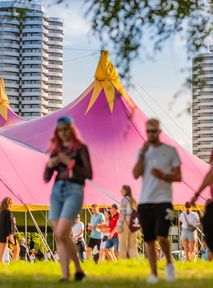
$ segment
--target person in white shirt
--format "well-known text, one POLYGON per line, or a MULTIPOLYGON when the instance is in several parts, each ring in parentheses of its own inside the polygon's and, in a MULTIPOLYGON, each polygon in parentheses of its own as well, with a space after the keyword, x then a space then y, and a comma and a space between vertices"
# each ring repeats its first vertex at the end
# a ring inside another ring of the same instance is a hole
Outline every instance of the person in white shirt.
POLYGON ((185 260, 188 261, 194 257, 196 240, 197 236, 197 232, 196 229, 200 223, 199 217, 197 213, 195 212, 190 211, 191 206, 189 202, 186 202, 185 207, 185 211, 180 214, 179 220, 181 223, 182 230, 181 235, 182 244, 184 249, 185 255, 185 260))
POLYGON ((175 148, 165 144, 160 141, 160 122, 155 119, 149 119, 146 124, 146 129, 148 141, 144 145, 140 152, 137 162, 133 170, 133 174, 136 180, 141 176, 143 179, 142 189, 140 194, 138 210, 140 221, 144 235, 144 239, 147 244, 148 259, 151 267, 151 274, 147 280, 148 282, 153 284, 158 282, 159 280, 157 272, 157 259, 155 245, 157 239, 166 257, 167 262, 166 271, 166 280, 170 282, 175 280, 175 270, 173 265, 168 237, 169 230, 173 216, 172 195, 172 183, 181 181, 180 159, 175 148))
POLYGON ((81 222, 80 216, 78 213, 76 220, 76 221, 73 227, 72 228, 72 236, 73 240, 76 245, 77 250, 79 255, 80 261, 81 259, 82 263, 85 258, 85 249, 84 232, 84 226, 83 222, 81 222))
POLYGON ((11 251, 9 247, 6 247, 5 252, 3 258, 3 262, 7 264, 10 264, 11 260, 12 251, 11 251))
POLYGON ((30 252, 30 257, 29 255, 30 263, 34 263, 36 260, 36 256, 35 249, 32 249, 30 252))

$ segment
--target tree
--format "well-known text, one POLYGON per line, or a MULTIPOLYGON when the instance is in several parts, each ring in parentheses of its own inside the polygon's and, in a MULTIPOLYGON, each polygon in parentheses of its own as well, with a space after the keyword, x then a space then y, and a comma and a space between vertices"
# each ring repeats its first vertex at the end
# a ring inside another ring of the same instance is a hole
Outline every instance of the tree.
MULTIPOLYGON (((121 67, 120 73, 121 77, 128 78, 130 74, 131 61, 138 56, 141 47, 144 52, 146 47, 144 43, 145 37, 148 37, 152 45, 152 51, 155 52, 161 50, 165 42, 178 34, 182 36, 185 43, 187 54, 189 58, 197 52, 201 47, 205 47, 205 41, 210 34, 213 28, 212 16, 213 12, 213 0, 135 0, 85 0, 86 8, 86 17, 91 20, 91 28, 94 34, 99 36, 104 48, 106 43, 110 43, 114 52, 117 66, 121 67)), ((55 3, 65 3, 70 6, 72 1, 64 0, 55 0, 55 3)))

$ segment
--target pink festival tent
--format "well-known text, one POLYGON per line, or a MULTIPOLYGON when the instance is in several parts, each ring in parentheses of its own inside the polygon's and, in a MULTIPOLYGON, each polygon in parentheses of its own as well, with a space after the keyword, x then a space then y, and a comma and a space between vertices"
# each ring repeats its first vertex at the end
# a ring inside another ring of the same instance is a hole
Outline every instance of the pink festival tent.
MULTIPOLYGON (((138 150, 143 144, 146 139, 145 124, 147 118, 142 111, 138 108, 122 86, 117 73, 114 67, 110 62, 108 58, 108 52, 104 51, 99 61, 95 75, 95 79, 89 87, 75 101, 64 108, 56 112, 49 115, 29 122, 19 123, 11 127, 1 129, 0 133, 5 136, 45 152, 54 129, 56 120, 59 116, 66 115, 71 116, 74 120, 90 150, 94 173, 94 179, 87 182, 85 194, 85 205, 91 205, 93 202, 104 205, 119 201, 120 197, 120 189, 123 184, 130 184, 137 199, 142 182, 134 180, 132 174, 132 169, 137 157, 138 150)), ((161 138, 163 142, 175 146, 181 158, 182 166, 183 182, 173 184, 174 190, 173 202, 177 208, 182 205, 191 198, 201 182, 209 167, 206 163, 202 161, 184 149, 173 140, 169 138, 166 134, 162 133, 161 138)), ((208 195, 208 188, 198 202, 202 207, 208 195)))
POLYGON ((44 183, 42 175, 44 170, 45 164, 47 161, 47 157, 44 153, 38 152, 32 149, 21 144, 19 144, 0 135, 0 157, 1 161, 0 170, 0 201, 5 197, 9 196, 13 198, 15 203, 14 210, 17 211, 38 210, 46 210, 49 204, 49 200, 51 189, 52 183, 48 184, 44 183))
POLYGON ((18 122, 23 121, 21 117, 14 113, 12 109, 10 108, 8 99, 4 85, 4 82, 2 78, 0 78, 0 127, 11 125, 18 122))

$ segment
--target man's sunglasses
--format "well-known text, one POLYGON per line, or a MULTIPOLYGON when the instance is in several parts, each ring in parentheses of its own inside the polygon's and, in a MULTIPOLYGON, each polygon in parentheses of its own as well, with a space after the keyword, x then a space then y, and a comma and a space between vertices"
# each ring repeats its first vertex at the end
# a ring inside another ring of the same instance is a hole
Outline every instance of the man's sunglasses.
POLYGON ((148 134, 153 133, 154 134, 160 131, 158 130, 160 129, 147 129, 146 132, 148 134))

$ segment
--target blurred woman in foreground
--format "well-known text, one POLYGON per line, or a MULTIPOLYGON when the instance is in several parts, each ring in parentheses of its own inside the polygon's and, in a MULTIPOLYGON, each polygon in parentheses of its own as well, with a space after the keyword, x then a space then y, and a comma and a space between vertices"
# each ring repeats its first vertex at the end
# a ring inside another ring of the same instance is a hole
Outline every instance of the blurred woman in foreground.
POLYGON ((74 127, 73 122, 69 117, 64 116, 58 119, 56 127, 49 150, 50 154, 50 158, 45 169, 44 178, 46 182, 50 181, 53 174, 56 170, 56 177, 51 196, 51 202, 49 214, 49 218, 52 224, 57 243, 57 249, 60 261, 63 277, 60 281, 69 281, 70 276, 69 267, 70 260, 73 260, 76 269, 75 276, 75 281, 82 281, 85 277, 79 261, 74 243, 70 236, 71 227, 75 224, 75 220, 82 207, 84 191, 83 191, 86 179, 92 179, 92 171, 89 153, 87 147, 80 138, 75 127, 74 127))

